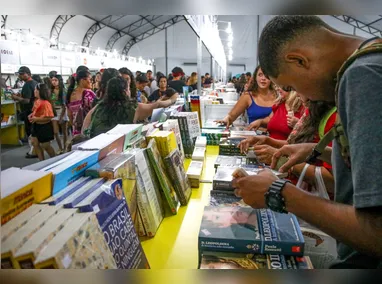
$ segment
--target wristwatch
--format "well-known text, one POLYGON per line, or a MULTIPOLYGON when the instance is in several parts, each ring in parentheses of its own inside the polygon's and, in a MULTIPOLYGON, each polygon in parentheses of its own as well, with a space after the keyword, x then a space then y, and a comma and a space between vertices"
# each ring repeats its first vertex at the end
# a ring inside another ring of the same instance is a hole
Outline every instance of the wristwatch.
POLYGON ((291 182, 288 180, 280 179, 273 182, 264 196, 265 196, 265 202, 268 208, 272 210, 273 211, 281 213, 287 213, 285 204, 285 200, 281 193, 286 183, 291 182))

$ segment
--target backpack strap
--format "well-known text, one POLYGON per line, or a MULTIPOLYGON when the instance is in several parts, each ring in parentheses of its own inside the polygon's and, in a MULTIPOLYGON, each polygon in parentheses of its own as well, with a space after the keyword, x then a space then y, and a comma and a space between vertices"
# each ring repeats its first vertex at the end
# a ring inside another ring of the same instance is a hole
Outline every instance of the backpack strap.
POLYGON ((337 107, 333 107, 332 109, 327 112, 321 120, 319 126, 319 135, 321 141, 325 135, 325 128, 330 117, 337 111, 337 107))
MULTIPOLYGON (((327 124, 322 121, 328 120, 331 114, 327 118, 328 112, 320 123, 320 127, 319 132, 321 141, 316 145, 311 154, 307 159, 306 162, 310 163, 314 163, 317 159, 324 151, 326 146, 330 144, 333 139, 337 139, 337 141, 341 149, 341 154, 343 158, 346 165, 350 168, 351 165, 350 160, 350 149, 348 141, 343 128, 339 114, 338 114, 336 118, 336 122, 333 128, 325 135, 321 137, 322 132, 321 128, 327 124), (323 125, 322 127, 321 122, 323 125)), ((335 94, 336 105, 338 106, 338 98, 339 84, 342 77, 348 67, 358 58, 364 55, 375 53, 382 53, 382 39, 378 38, 379 39, 372 39, 364 43, 351 55, 349 57, 343 64, 337 73, 336 81, 335 94)))

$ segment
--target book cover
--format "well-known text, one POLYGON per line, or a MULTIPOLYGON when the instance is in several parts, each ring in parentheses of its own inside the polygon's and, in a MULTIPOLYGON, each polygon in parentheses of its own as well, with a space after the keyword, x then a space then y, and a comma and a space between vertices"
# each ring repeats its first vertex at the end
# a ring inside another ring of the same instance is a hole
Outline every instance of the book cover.
MULTIPOLYGON (((96 213, 97 218, 105 239, 113 255, 118 268, 121 269, 146 269, 150 268, 142 247, 137 235, 125 200, 122 195, 122 199, 114 198, 113 202, 106 207, 105 207, 96 213)), ((103 197, 100 197, 100 203, 103 197)))
POLYGON ((206 149, 205 147, 201 147, 195 146, 192 156, 192 160, 196 160, 204 162, 205 160, 206 153, 206 149))
POLYGON ((42 227, 43 227, 48 220, 59 211, 57 210, 59 209, 52 206, 48 206, 43 210, 35 215, 22 227, 14 233, 5 241, 1 243, 1 268, 20 268, 14 258, 14 255, 17 251, 20 248, 42 227))
POLYGON ((74 215, 77 210, 73 209, 68 209, 64 210, 60 210, 56 215, 54 215, 47 221, 45 225, 40 228, 20 249, 15 252, 14 257, 18 264, 21 269, 33 269, 35 260, 39 254, 54 237, 65 225, 68 220, 74 215))
POLYGON ((153 167, 159 182, 161 190, 164 194, 166 200, 166 204, 168 205, 170 210, 173 215, 176 215, 180 206, 180 202, 172 185, 167 176, 164 164, 161 157, 156 145, 155 139, 151 139, 147 148, 146 151, 150 161, 151 166, 153 167))
POLYGON ((94 212, 87 213, 75 214, 52 240, 48 244, 37 257, 33 265, 38 269, 112 269, 117 268, 114 258, 106 242, 94 212))
POLYGON ((118 125, 106 133, 109 134, 121 134, 125 135, 123 151, 125 151, 140 138, 141 138, 142 128, 143 128, 143 124, 118 124, 118 125))
POLYGON ((262 253, 262 234, 260 233, 258 221, 257 211, 254 209, 246 207, 215 207, 207 206, 204 211, 199 236, 199 248, 201 252, 205 250, 210 251, 222 251, 246 253, 262 253))
POLYGON ((178 149, 181 155, 183 161, 185 157, 184 150, 182 140, 180 127, 177 119, 168 119, 164 124, 163 129, 167 131, 171 131, 174 132, 176 139, 178 147, 178 149))
POLYGON ((218 252, 203 252, 201 259, 199 269, 243 269, 247 270, 258 269, 289 269, 293 270, 300 269, 314 269, 308 256, 301 257, 277 255, 253 254, 218 252))
POLYGON ((171 153, 164 159, 170 180, 173 184, 178 197, 182 206, 186 206, 191 196, 191 187, 184 168, 182 159, 180 154, 177 149, 171 153))
POLYGON ((136 161, 138 203, 138 207, 142 210, 140 210, 143 223, 145 227, 146 232, 149 237, 153 237, 163 219, 163 208, 155 188, 151 175, 149 167, 149 160, 145 154, 145 150, 140 151, 135 154, 136 161))
POLYGON ((89 176, 95 178, 99 178, 100 176, 100 172, 110 163, 114 160, 118 158, 119 154, 111 154, 109 155, 96 163, 90 167, 85 171, 85 176, 89 176))
POLYGON ((233 192, 227 191, 213 190, 211 191, 210 192, 210 198, 209 205, 212 206, 249 206, 244 204, 241 198, 236 196, 233 192))
POLYGON ((58 193, 63 189, 82 176, 85 171, 91 166, 95 164, 98 160, 99 155, 99 151, 74 151, 73 153, 65 158, 63 159, 67 159, 65 162, 53 167, 51 166, 40 170, 43 171, 52 172, 54 176, 53 179, 53 190, 52 194, 54 195, 58 193))
POLYGON ((275 254, 288 255, 303 256, 304 250, 304 239, 298 222, 295 215, 278 213, 268 209, 259 209, 258 211, 260 228, 261 234, 263 235, 264 245, 263 252, 267 254, 275 254))
MULTIPOLYGON (((232 185, 232 180, 234 179, 232 175, 235 170, 239 167, 232 167, 218 166, 217 170, 213 179, 213 190, 220 190, 233 191, 234 189, 232 185)), ((263 169, 260 168, 254 168, 240 167, 244 169, 249 175, 254 175, 259 174, 257 173, 263 169)))
POLYGON ((227 251, 245 253, 271 254, 303 256, 304 250, 304 240, 296 218, 293 214, 283 214, 274 212, 268 209, 253 209, 249 207, 212 207, 210 206, 205 208, 199 235, 199 246, 201 251, 205 250, 216 251, 227 251))
POLYGON ((90 194, 96 190, 104 183, 105 183, 105 179, 101 178, 98 179, 94 179, 89 182, 84 186, 65 199, 56 205, 63 205, 64 208, 73 208, 90 194))
POLYGON ((138 220, 138 230, 137 232, 139 237, 147 236, 147 234, 144 226, 143 223, 139 207, 138 208, 137 214, 138 220))
POLYGON ((82 177, 72 183, 57 194, 52 196, 49 198, 41 202, 43 204, 55 205, 62 201, 68 197, 79 189, 86 185, 91 179, 90 177, 82 177))
POLYGON ((1 198, 0 203, 1 225, 3 225, 35 203, 38 203, 51 196, 52 192, 51 190, 52 186, 52 174, 38 171, 24 170, 16 168, 10 168, 1 172, 1 198))

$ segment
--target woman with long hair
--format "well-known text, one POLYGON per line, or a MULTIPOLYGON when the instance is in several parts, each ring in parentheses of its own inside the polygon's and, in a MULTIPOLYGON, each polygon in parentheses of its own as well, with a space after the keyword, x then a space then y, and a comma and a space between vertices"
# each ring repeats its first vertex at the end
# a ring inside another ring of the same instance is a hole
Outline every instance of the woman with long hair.
POLYGON ((154 108, 168 107, 172 103, 171 100, 157 102, 150 104, 138 103, 136 97, 129 96, 130 90, 129 82, 120 75, 109 80, 104 97, 102 99, 87 115, 83 124, 82 133, 91 137, 93 137, 106 132, 113 128, 118 124, 130 124, 145 119, 151 115, 154 108))
POLYGON ((132 98, 136 99, 137 95, 137 90, 135 78, 133 73, 128 68, 124 67, 119 69, 121 76, 129 82, 129 96, 132 98))
POLYGON ((119 75, 119 71, 117 69, 113 68, 109 68, 105 69, 101 77, 100 86, 96 94, 97 96, 97 102, 101 100, 105 94, 108 81, 113 78, 118 76, 119 75))
POLYGON ((244 92, 239 99, 231 111, 227 115, 224 119, 215 121, 224 124, 228 127, 241 115, 247 112, 248 118, 250 124, 254 121, 269 116, 272 111, 272 106, 276 98, 276 93, 274 89, 273 85, 270 80, 266 77, 262 71, 259 65, 255 70, 253 75, 254 79, 248 89, 248 92, 244 92))
POLYGON ((197 85, 198 77, 196 72, 192 72, 190 77, 189 86, 190 86, 194 89, 192 90, 195 90, 197 89, 197 85))
POLYGON ((100 89, 100 85, 102 76, 101 72, 97 72, 93 79, 92 89, 95 93, 100 89))
MULTIPOLYGON (((253 146, 257 158, 263 163, 270 164, 274 153, 283 146, 288 144, 311 143, 318 143, 329 130, 334 126, 337 114, 334 102, 331 103, 322 101, 309 101, 306 106, 306 109, 300 120, 299 120, 290 134, 287 140, 279 140, 261 135, 248 138, 242 141, 239 145, 242 152, 246 152, 250 146, 253 146)), ((334 179, 331 171, 332 167, 329 164, 319 161, 317 163, 308 167, 305 174, 304 180, 310 185, 314 185, 316 180, 315 173, 316 167, 321 167, 321 173, 327 190, 330 196, 333 197, 332 193, 334 192, 334 179)), ((305 163, 294 166, 291 170, 288 178, 296 183, 305 166, 305 163)))
POLYGON ((260 126, 266 127, 269 133, 270 137, 275 139, 282 140, 286 140, 297 122, 302 116, 305 109, 300 98, 299 97, 296 92, 292 91, 291 92, 287 92, 276 86, 276 90, 278 94, 278 97, 272 107, 272 111, 270 115, 264 118, 259 119, 252 122, 245 130, 257 130, 260 126))
POLYGON ((50 143, 54 138, 54 133, 52 124, 51 120, 54 116, 53 108, 50 99, 51 93, 50 89, 48 85, 44 83, 40 83, 36 85, 34 93, 35 99, 32 111, 28 118, 32 125, 31 130, 31 139, 37 155, 40 161, 44 159, 44 150, 48 153, 50 157, 54 157, 55 153, 50 143))
POLYGON ((65 146, 67 142, 67 123, 69 120, 66 109, 65 98, 66 100, 65 89, 63 79, 61 75, 55 74, 50 78, 51 82, 51 101, 54 108, 56 112, 56 116, 52 120, 53 127, 54 131, 54 135, 59 148, 59 153, 57 154, 62 154, 65 146), (59 134, 60 126, 62 131, 63 137, 63 145, 59 134))
POLYGON ((73 136, 81 133, 83 121, 86 115, 90 110, 92 108, 93 102, 96 97, 94 93, 91 89, 91 73, 86 70, 81 70, 75 74, 77 76, 72 76, 70 80, 70 85, 68 89, 67 100, 67 107, 69 119, 71 123, 73 131, 73 136))

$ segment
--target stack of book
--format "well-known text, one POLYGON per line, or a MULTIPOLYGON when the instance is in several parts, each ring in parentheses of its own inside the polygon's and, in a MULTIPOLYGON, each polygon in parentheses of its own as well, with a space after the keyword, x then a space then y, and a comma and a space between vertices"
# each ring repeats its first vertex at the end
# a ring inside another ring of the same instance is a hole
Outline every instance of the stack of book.
POLYGON ((233 139, 221 138, 219 142, 219 155, 234 156, 238 156, 245 155, 240 152, 240 148, 238 146, 242 139, 238 138, 239 139, 233 139))
POLYGON ((123 192, 121 179, 114 179, 107 181, 102 178, 81 177, 58 193, 44 200, 38 205, 33 205, 25 211, 8 222, 1 231, 2 268, 119 268, 123 269, 142 268, 150 268, 135 230, 131 216, 123 192))
POLYGON ((191 161, 186 174, 192 188, 199 188, 201 177, 203 169, 203 162, 201 161, 191 161))
POLYGON ((203 129, 202 133, 202 137, 203 136, 207 137, 207 145, 219 145, 221 137, 222 138, 227 138, 229 135, 229 130, 228 132, 225 128, 223 129, 203 129))
POLYGON ((309 258, 304 256, 304 240, 297 220, 295 216, 291 214, 283 214, 274 212, 268 209, 253 209, 249 207, 241 206, 206 206, 204 212, 199 235, 199 268, 204 269, 217 269, 228 268, 251 269, 307 269, 312 268, 309 258))
POLYGON ((200 128, 199 117, 197 112, 181 112, 183 113, 178 113, 171 116, 171 119, 177 119, 179 124, 185 155, 186 158, 191 158, 194 149, 196 137, 200 136, 201 133, 200 128))
POLYGON ((235 156, 231 156, 219 155, 216 159, 214 166, 216 171, 219 166, 224 167, 242 167, 251 168, 249 167, 258 168, 265 168, 265 164, 259 163, 256 157, 235 156))
POLYGON ((125 151, 130 148, 133 148, 136 143, 143 138, 142 136, 142 132, 143 124, 128 124, 122 125, 124 124, 120 124, 115 127, 106 133, 113 135, 117 135, 121 134, 125 136, 124 143, 123 151, 125 151))

